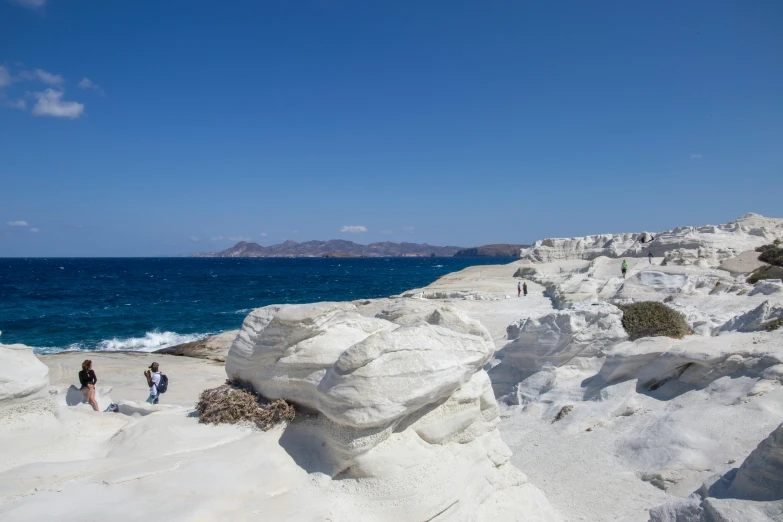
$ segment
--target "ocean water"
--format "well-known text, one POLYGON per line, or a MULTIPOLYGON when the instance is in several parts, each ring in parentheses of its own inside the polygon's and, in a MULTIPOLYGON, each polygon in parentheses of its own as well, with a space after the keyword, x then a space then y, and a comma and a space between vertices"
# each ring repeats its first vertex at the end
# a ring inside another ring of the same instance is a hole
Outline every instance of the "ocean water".
POLYGON ((149 351, 195 340, 227 330, 239 328, 245 316, 254 308, 276 303, 305 303, 321 301, 348 301, 363 298, 385 297, 427 285, 442 275, 473 265, 509 263, 509 258, 294 258, 50 258, 0 258, 0 343, 22 343, 34 347, 39 354, 67 350, 130 350, 149 351))

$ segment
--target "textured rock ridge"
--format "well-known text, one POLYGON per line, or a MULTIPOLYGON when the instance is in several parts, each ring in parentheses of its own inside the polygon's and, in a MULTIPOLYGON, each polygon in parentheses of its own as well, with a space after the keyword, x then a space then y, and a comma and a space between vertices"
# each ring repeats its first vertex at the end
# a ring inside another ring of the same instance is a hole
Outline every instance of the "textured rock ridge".
POLYGON ((657 257, 665 257, 665 264, 717 266, 723 261, 736 256, 740 253, 771 242, 783 238, 783 219, 769 218, 756 214, 749 213, 727 224, 699 226, 686 226, 659 233, 629 233, 596 235, 577 238, 551 238, 537 241, 531 248, 520 250, 520 258, 535 263, 547 263, 566 260, 591 260, 601 256, 613 258, 628 257, 642 257, 651 252, 657 257))
POLYGON ((508 462, 512 453, 499 436, 499 410, 487 373, 482 369, 495 351, 487 329, 452 306, 411 300, 393 302, 374 317, 361 316, 354 304, 342 303, 270 306, 253 311, 247 318, 227 357, 226 370, 228 377, 249 382, 267 398, 285 398, 312 412, 289 426, 280 444, 308 448, 303 467, 309 471, 319 471, 334 477, 355 479, 359 488, 379 481, 403 496, 415 495, 421 501, 415 512, 397 512, 403 518, 466 520, 489 508, 501 497, 521 502, 518 513, 506 517, 510 520, 560 520, 537 489, 526 482, 525 476, 508 462))

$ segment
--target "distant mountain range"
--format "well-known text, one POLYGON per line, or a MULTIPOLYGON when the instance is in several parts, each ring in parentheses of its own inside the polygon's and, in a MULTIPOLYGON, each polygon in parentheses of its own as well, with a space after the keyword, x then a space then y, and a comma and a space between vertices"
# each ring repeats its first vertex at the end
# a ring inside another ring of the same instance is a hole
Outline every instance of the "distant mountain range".
POLYGON ((483 246, 464 249, 457 251, 454 255, 454 257, 518 257, 520 253, 520 249, 529 247, 531 245, 511 244, 492 244, 483 246))
POLYGON ((486 256, 517 256, 522 245, 490 245, 467 249, 454 246, 434 246, 429 244, 381 242, 364 245, 345 240, 311 241, 301 243, 289 240, 279 244, 266 247, 255 243, 242 241, 232 247, 220 252, 202 252, 191 254, 191 257, 401 257, 417 257, 486 256))

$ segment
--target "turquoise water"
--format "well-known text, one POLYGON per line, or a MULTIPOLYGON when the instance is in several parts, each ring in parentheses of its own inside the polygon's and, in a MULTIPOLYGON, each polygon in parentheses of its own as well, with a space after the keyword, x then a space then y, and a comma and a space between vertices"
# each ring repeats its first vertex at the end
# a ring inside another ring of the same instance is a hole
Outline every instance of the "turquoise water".
POLYGON ((31 259, 0 259, 0 343, 24 343, 43 353, 71 350, 135 350, 148 351, 201 338, 205 336, 240 327, 243 319, 253 308, 279 303, 302 303, 322 301, 348 301, 363 298, 385 297, 429 284, 440 276, 472 265, 509 263, 513 259, 499 258, 357 258, 339 259, 317 258, 220 258, 212 259, 190 258, 35 258, 31 259))

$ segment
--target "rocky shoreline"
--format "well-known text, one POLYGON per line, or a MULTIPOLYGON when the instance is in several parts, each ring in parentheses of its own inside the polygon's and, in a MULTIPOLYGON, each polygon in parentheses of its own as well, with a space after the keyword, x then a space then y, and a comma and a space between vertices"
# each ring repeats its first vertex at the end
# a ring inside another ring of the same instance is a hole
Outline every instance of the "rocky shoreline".
POLYGON ((681 228, 655 236, 651 259, 635 233, 538 241, 512 264, 474 266, 391 298, 339 303, 267 306, 249 313, 241 329, 155 353, 90 353, 98 375, 98 399, 102 407, 113 401, 121 406, 118 414, 96 413, 73 399, 73 379, 84 354, 76 352, 36 357, 24 346, 0 347, 0 519, 38 520, 56 511, 60 520, 78 520, 82 513, 68 506, 88 505, 96 518, 123 520, 162 515, 176 519, 252 519, 260 513, 272 520, 377 520, 650 521, 778 520, 782 511, 783 327, 783 282, 774 279, 746 282, 759 265, 751 251, 783 236, 783 220, 749 214, 727 225, 681 228), (204 426, 192 413, 200 391, 221 385, 227 377, 249 382, 268 399, 285 398, 300 407, 296 420, 266 432, 239 425, 204 426), (633 338, 619 307, 644 301, 661 303, 684 318, 691 335, 633 338), (143 403, 147 389, 141 372, 154 358, 171 380, 171 389, 155 407, 143 403), (529 295, 516 297, 517 283, 527 282, 529 295), (624 257, 629 265, 624 278, 619 271, 624 257))

